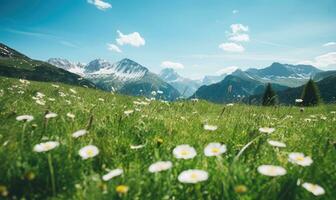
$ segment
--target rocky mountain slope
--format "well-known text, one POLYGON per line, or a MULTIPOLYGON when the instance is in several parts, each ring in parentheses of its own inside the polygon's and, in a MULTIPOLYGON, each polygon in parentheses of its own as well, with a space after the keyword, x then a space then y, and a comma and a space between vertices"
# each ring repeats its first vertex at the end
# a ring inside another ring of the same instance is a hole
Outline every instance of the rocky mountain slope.
POLYGON ((200 81, 190 79, 182 77, 178 73, 173 70, 175 69, 168 68, 164 68, 159 74, 160 78, 161 78, 165 81, 170 84, 178 90, 183 97, 188 97, 192 95, 201 85, 200 81))
POLYGON ((163 80, 157 75, 151 72, 145 67, 134 61, 126 58, 120 61, 115 63, 111 63, 108 61, 100 59, 93 60, 86 65, 77 65, 63 59, 56 59, 54 58, 47 61, 57 65, 57 67, 71 71, 76 71, 81 74, 86 78, 94 83, 101 88, 108 91, 117 91, 123 94, 138 96, 141 95, 148 96, 148 97, 152 96, 152 92, 159 93, 161 98, 165 100, 172 100, 176 99, 180 97, 180 93, 173 87, 169 84, 163 80), (54 62, 57 60, 59 62, 54 62))
POLYGON ((0 44, 0 76, 5 76, 9 77, 25 79, 38 81, 55 82, 60 82, 68 84, 88 87, 92 88, 96 87, 94 83, 85 79, 78 75, 57 67, 53 65, 46 62, 41 61, 32 59, 25 55, 1 43, 0 44))

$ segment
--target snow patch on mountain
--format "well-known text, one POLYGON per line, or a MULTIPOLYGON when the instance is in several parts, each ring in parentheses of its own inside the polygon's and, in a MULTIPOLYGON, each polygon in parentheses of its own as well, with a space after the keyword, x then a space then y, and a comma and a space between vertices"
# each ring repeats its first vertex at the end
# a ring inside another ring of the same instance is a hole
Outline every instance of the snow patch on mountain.
POLYGON ((70 72, 77 74, 81 76, 83 76, 85 75, 84 70, 84 64, 78 62, 78 63, 71 62, 65 59, 57 58, 50 58, 47 62, 59 68, 61 68, 70 72))
POLYGON ((173 69, 171 68, 163 68, 159 74, 160 78, 170 84, 178 90, 184 97, 188 97, 192 95, 201 85, 200 81, 188 79, 181 76, 173 69))
POLYGON ((148 69, 133 61, 129 59, 124 59, 114 64, 113 64, 106 60, 101 59, 97 59, 90 62, 86 65, 79 63, 74 63, 69 61, 65 59, 56 58, 52 58, 48 60, 49 63, 58 67, 79 75, 90 78, 94 77, 97 78, 102 77, 100 78, 112 77, 121 81, 140 80, 148 71, 148 69))

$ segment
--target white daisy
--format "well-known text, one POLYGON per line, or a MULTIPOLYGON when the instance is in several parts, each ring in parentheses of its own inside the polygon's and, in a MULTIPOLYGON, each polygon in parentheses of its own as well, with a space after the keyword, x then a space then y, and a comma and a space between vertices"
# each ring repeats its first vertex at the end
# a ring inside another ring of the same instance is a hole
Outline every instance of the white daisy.
POLYGON ((204 152, 205 156, 209 156, 207 157, 214 156, 218 156, 226 152, 227 150, 226 145, 223 144, 223 145, 219 143, 210 143, 205 147, 204 152))
POLYGON ((301 166, 310 166, 313 162, 313 161, 310 156, 306 156, 302 153, 294 152, 289 154, 289 158, 288 160, 293 163, 301 166))
POLYGON ((36 97, 40 98, 44 98, 45 96, 46 95, 40 92, 37 92, 36 97))
POLYGON ((214 131, 217 130, 218 127, 214 125, 211 125, 205 124, 203 128, 206 130, 210 131, 214 131))
POLYGON ((83 129, 81 130, 79 130, 73 133, 72 136, 72 137, 77 138, 82 136, 86 134, 87 132, 87 130, 83 129))
POLYGON ((79 154, 82 158, 83 160, 94 157, 99 154, 99 150, 96 146, 92 145, 87 145, 89 146, 86 146, 82 148, 79 150, 79 154))
POLYGON ((146 146, 144 145, 130 145, 130 148, 133 149, 140 149, 146 146))
POLYGON ((64 97, 68 95, 63 92, 60 91, 58 92, 61 97, 64 97))
POLYGON ((284 168, 280 166, 268 165, 262 165, 257 168, 259 169, 257 169, 260 174, 267 176, 272 176, 272 177, 285 175, 286 173, 286 169, 284 169, 284 168))
POLYGON ((233 103, 230 103, 226 104, 226 106, 234 106, 234 104, 233 103))
POLYGON ((307 122, 311 122, 313 120, 309 118, 305 118, 304 121, 307 122))
POLYGON ((31 115, 20 115, 22 116, 17 116, 16 119, 18 121, 22 121, 29 122, 33 120, 35 118, 31 115))
POLYGON ((19 79, 19 81, 23 84, 29 84, 31 83, 27 80, 23 79, 19 79))
POLYGON ((302 184, 302 187, 306 189, 308 191, 312 193, 316 196, 322 195, 325 194, 325 190, 320 186, 319 185, 306 182, 302 184))
POLYGON ((75 117, 75 115, 71 113, 67 113, 67 117, 74 119, 75 117))
POLYGON ((45 101, 41 99, 37 99, 35 102, 40 105, 45 105, 46 102, 45 101))
POLYGON ((301 99, 296 99, 295 102, 298 103, 302 103, 304 101, 301 99))
POLYGON ((259 128, 259 131, 262 133, 266 133, 270 134, 274 132, 275 130, 275 128, 264 127, 260 127, 262 128, 259 128))
POLYGON ((208 179, 208 172, 201 170, 196 169, 192 169, 190 170, 186 170, 179 174, 178 179, 180 182, 185 183, 191 183, 193 184, 204 181, 208 179))
POLYGON ((107 181, 115 177, 119 176, 123 174, 123 169, 118 169, 120 168, 112 170, 111 171, 103 176, 102 177, 103 180, 106 181, 107 181))
POLYGON ((268 142, 271 146, 283 148, 287 146, 286 145, 285 143, 273 140, 268 140, 268 142))
POLYGON ((74 94, 77 94, 77 91, 71 88, 68 90, 74 94))
POLYGON ((293 116, 291 115, 287 115, 283 118, 286 119, 293 119, 293 116))
POLYGON ((192 98, 191 101, 194 102, 198 102, 200 100, 196 98, 192 98))
POLYGON ((169 169, 172 168, 172 162, 170 161, 160 161, 156 162, 150 165, 149 170, 148 168, 149 172, 154 173, 164 171, 169 169))
POLYGON ((196 150, 192 147, 186 144, 182 144, 184 145, 180 145, 174 148, 173 153, 174 156, 179 159, 189 159, 193 158, 197 155, 196 150))
POLYGON ((58 116, 56 113, 50 112, 49 113, 45 115, 46 120, 47 119, 54 118, 58 116))
POLYGON ((126 115, 129 115, 133 113, 135 111, 133 110, 128 110, 124 111, 125 116, 126 115))
POLYGON ((36 152, 44 152, 49 151, 57 147, 58 145, 59 147, 59 142, 55 141, 48 141, 48 142, 37 144, 34 146, 33 150, 36 152))

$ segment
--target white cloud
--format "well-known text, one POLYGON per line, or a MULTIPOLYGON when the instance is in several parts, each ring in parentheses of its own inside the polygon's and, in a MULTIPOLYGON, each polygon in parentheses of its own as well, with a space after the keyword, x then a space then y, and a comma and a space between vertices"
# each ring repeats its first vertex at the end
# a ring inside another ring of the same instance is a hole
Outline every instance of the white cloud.
POLYGON ((327 68, 332 66, 336 66, 336 52, 329 52, 329 53, 321 55, 316 57, 312 60, 306 60, 298 62, 298 64, 306 64, 316 66, 322 68, 327 68))
POLYGON ((230 42, 231 41, 238 42, 249 42, 250 40, 250 38, 248 34, 236 34, 238 35, 233 35, 229 37, 230 42))
POLYGON ((219 45, 219 48, 225 51, 230 52, 235 52, 237 53, 246 51, 245 50, 245 49, 242 45, 234 43, 223 43, 219 45))
POLYGON ((244 26, 243 24, 232 24, 230 27, 233 35, 234 34, 239 34, 243 32, 248 32, 249 30, 248 26, 244 26))
POLYGON ((123 45, 128 44, 135 47, 139 47, 145 45, 145 41, 143 37, 137 32, 132 33, 127 35, 125 35, 121 32, 118 29, 117 33, 119 34, 119 38, 116 39, 117 43, 122 46, 123 45))
POLYGON ((112 6, 110 3, 105 2, 102 0, 87 0, 88 3, 95 5, 98 9, 102 10, 106 10, 113 7, 112 6))
POLYGON ((229 27, 231 28, 231 32, 228 33, 229 37, 228 39, 231 41, 238 42, 249 42, 250 40, 250 38, 248 34, 247 33, 249 30, 248 26, 246 26, 242 24, 233 24, 229 27))
POLYGON ((108 50, 120 53, 122 53, 122 51, 118 46, 114 44, 108 43, 107 46, 108 50))
POLYGON ((336 46, 336 42, 327 42, 329 43, 325 43, 323 46, 323 47, 336 46))
POLYGON ((184 67, 184 65, 180 63, 169 61, 164 61, 161 63, 161 67, 166 68, 179 69, 183 69, 184 67))
POLYGON ((230 74, 238 69, 238 67, 236 66, 230 66, 226 67, 216 72, 217 75, 230 74))
POLYGON ((236 9, 231 12, 234 14, 235 14, 239 13, 239 10, 236 10, 236 9))

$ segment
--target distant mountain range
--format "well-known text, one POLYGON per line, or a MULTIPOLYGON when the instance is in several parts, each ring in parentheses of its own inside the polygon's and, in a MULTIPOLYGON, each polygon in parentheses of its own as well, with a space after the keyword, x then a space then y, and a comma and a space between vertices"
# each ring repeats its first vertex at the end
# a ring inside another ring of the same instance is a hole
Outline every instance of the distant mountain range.
POLYGON ((57 58, 50 58, 47 62, 58 67, 82 76, 95 83, 96 85, 105 90, 116 90, 123 93, 133 95, 150 94, 152 90, 159 90, 167 92, 167 99, 175 99, 181 95, 181 97, 189 97, 202 85, 209 85, 221 81, 226 75, 226 74, 215 76, 206 76, 200 80, 193 80, 180 76, 174 69, 168 68, 162 69, 160 73, 157 75, 151 72, 145 67, 131 60, 126 58, 114 64, 102 59, 97 59, 85 64, 78 62, 74 63, 65 59, 57 58), (138 89, 142 91, 139 94, 138 89), (172 89, 169 85, 174 86, 172 89), (165 84, 164 82, 168 83, 170 85, 165 84))
MULTIPOLYGON (((180 76, 174 69, 168 68, 164 69, 157 75, 151 72, 145 67, 129 59, 124 59, 114 64, 112 64, 107 61, 98 59, 93 61, 86 65, 79 63, 72 63, 63 59, 49 59, 48 62, 56 66, 81 75, 94 83, 101 88, 108 90, 114 89, 124 94, 133 95, 149 95, 152 90, 160 90, 169 95, 164 97, 169 100, 175 99, 180 95, 183 97, 198 98, 218 103, 243 101, 251 103, 254 96, 256 102, 259 102, 259 98, 264 91, 266 83, 271 83, 274 90, 281 94, 285 94, 285 91, 291 91, 292 88, 299 88, 311 78, 317 81, 320 81, 336 73, 336 71, 323 71, 311 65, 298 65, 282 64, 276 62, 265 68, 260 69, 250 68, 244 71, 239 69, 230 74, 224 74, 216 76, 206 76, 200 80, 193 80, 180 76)), ((288 103, 285 98, 279 97, 281 103, 288 103)))
MULTIPOLYGON (((257 80, 248 77, 244 77, 235 75, 228 75, 220 82, 207 86, 203 86, 198 89, 192 97, 193 98, 197 98, 206 100, 218 103, 231 102, 235 102, 240 101, 245 98, 251 95, 259 94, 263 93, 265 88, 265 84, 257 80)), ((272 87, 277 91, 288 89, 288 87, 273 83, 272 82, 272 87)))
POLYGON ((151 72, 145 67, 127 58, 115 63, 111 63, 105 60, 97 59, 90 62, 86 65, 79 63, 72 63, 64 59, 56 58, 50 58, 48 62, 58 67, 78 74, 91 81, 101 88, 108 91, 117 91, 123 94, 138 96, 142 95, 145 96, 152 96, 153 91, 156 93, 157 97, 166 100, 174 100, 181 96, 178 90, 163 80, 157 75, 151 72))
POLYGON ((318 81, 322 80, 330 76, 335 75, 336 75, 336 70, 332 70, 330 71, 325 71, 318 73, 313 76, 313 80, 318 81))
POLYGON ((1 43, 0 44, 0 76, 5 76, 9 77, 26 79, 31 80, 51 82, 60 82, 73 85, 83 86, 91 88, 96 88, 95 84, 85 79, 78 75, 56 67, 46 62, 34 60, 19 52, 1 43))
MULTIPOLYGON (((317 81, 317 85, 319 89, 322 100, 326 103, 336 103, 336 74, 330 74, 330 76, 326 76, 324 79, 317 81)), ((281 104, 285 104, 287 105, 294 104, 295 100, 296 99, 301 98, 301 96, 304 86, 298 86, 300 87, 290 88, 277 92, 277 96, 281 104)), ((251 104, 260 104, 262 100, 262 94, 258 94, 260 95, 254 95, 250 96, 247 98, 243 99, 243 102, 251 104)))
POLYGON ((335 84, 336 71, 323 71, 310 65, 295 65, 276 63, 276 62, 265 68, 261 69, 251 68, 244 71, 239 69, 230 74, 224 74, 216 76, 206 76, 200 80, 193 80, 180 76, 177 72, 170 68, 162 69, 158 75, 154 73, 144 66, 132 60, 126 58, 116 63, 111 63, 105 60, 99 59, 94 60, 86 64, 78 62, 71 62, 65 59, 55 58, 51 58, 46 62, 34 60, 19 52, 5 45, 0 43, 0 76, 4 76, 41 81, 58 82, 94 88, 99 88, 108 91, 116 91, 123 94, 137 96, 156 97, 165 100, 173 100, 183 97, 198 98, 207 100, 218 103, 229 102, 238 102, 256 103, 260 102, 261 95, 264 91, 266 83, 271 83, 274 90, 278 93, 280 102, 287 104, 293 102, 293 99, 299 97, 304 84, 311 78, 318 82, 321 92, 322 97, 325 102, 330 102, 335 101, 336 91, 335 84))
POLYGON ((200 81, 188 79, 181 76, 176 72, 175 73, 174 69, 168 68, 164 68, 159 74, 160 78, 161 78, 165 81, 170 84, 178 90, 183 97, 188 97, 192 95, 201 85, 200 81))
POLYGON ((202 78, 203 79, 195 80, 186 78, 181 76, 173 69, 169 68, 164 68, 166 69, 162 69, 159 75, 161 78, 170 84, 174 87, 180 92, 183 97, 189 97, 194 94, 199 87, 203 85, 208 85, 213 84, 219 82, 225 78, 228 74, 214 75, 207 75, 202 78))
POLYGON ((336 97, 336 90, 333 92, 330 88, 334 88, 336 82, 331 76, 336 74, 335 71, 323 71, 309 65, 293 65, 274 63, 270 66, 263 69, 250 69, 243 71, 239 69, 227 76, 220 82, 206 86, 201 87, 191 96, 194 98, 198 98, 207 100, 218 103, 237 102, 260 103, 261 97, 267 83, 271 83, 273 88, 279 95, 280 102, 286 104, 294 103, 295 98, 300 98, 301 92, 304 84, 311 78, 318 81, 318 86, 321 86, 321 95, 325 102, 330 102, 336 97), (331 84, 329 88, 325 86, 331 84))
POLYGON ((261 69, 250 68, 245 71, 238 70, 232 74, 235 75, 238 73, 240 74, 237 76, 246 76, 264 83, 274 83, 290 87, 297 87, 304 84, 307 80, 314 77, 318 73, 323 71, 311 65, 298 65, 282 64, 276 62, 268 67, 261 69))

